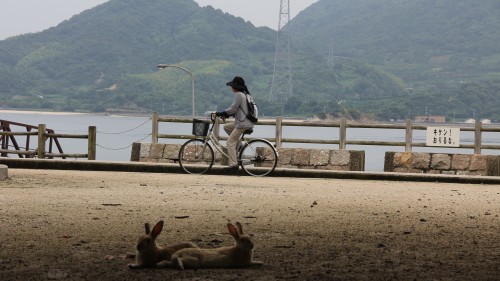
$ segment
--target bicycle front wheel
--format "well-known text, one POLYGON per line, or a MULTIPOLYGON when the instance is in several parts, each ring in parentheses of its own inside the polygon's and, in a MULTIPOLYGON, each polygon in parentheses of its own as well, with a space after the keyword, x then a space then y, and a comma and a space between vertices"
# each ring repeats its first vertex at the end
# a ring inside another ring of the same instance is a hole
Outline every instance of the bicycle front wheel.
POLYGON ((183 171, 189 174, 204 174, 210 170, 214 162, 214 152, 212 148, 209 144, 202 140, 198 139, 188 140, 185 144, 183 144, 179 152, 179 164, 183 171))
POLYGON ((278 156, 276 151, 272 144, 267 141, 257 139, 259 140, 253 140, 244 145, 240 152, 239 156, 239 160, 241 165, 243 169, 248 175, 255 176, 266 176, 273 172, 277 165, 278 160, 278 156))

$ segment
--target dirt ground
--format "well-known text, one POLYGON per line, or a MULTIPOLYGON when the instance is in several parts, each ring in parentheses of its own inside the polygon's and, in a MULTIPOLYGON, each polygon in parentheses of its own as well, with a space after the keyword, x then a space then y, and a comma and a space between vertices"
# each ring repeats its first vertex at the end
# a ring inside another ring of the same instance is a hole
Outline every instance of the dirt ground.
POLYGON ((10 180, 0 182, 0 280, 371 280, 500 280, 500 186, 339 180, 202 176, 163 174, 21 170, 10 170, 10 180), (241 221, 256 245, 255 259, 265 262, 265 267, 251 269, 182 271, 169 269, 128 270, 124 253, 133 251, 138 236, 142 234, 144 222, 154 223, 160 219, 165 220, 166 227, 158 239, 159 244, 187 241, 192 241, 204 247, 232 245, 232 238, 227 234, 226 223, 241 221))

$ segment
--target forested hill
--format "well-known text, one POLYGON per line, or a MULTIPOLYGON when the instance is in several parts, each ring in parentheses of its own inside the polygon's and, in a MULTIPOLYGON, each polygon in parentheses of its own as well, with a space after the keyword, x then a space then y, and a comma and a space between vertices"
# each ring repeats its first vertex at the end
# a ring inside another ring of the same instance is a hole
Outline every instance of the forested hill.
MULTIPOLYGON (((282 108, 268 103, 273 68, 276 34, 272 29, 254 27, 251 23, 210 7, 202 8, 192 0, 111 0, 106 3, 86 11, 55 27, 39 33, 19 36, 0 41, 0 96, 3 107, 39 108, 61 110, 101 111, 114 109, 149 112, 154 111, 169 114, 189 114, 191 110, 191 91, 189 77, 181 71, 171 69, 157 72, 156 65, 160 63, 178 64, 192 71, 196 80, 196 109, 199 113, 227 106, 232 98, 224 84, 236 74, 244 76, 248 80, 252 93, 256 96, 263 113, 269 115, 282 114, 282 108)), ((385 95, 400 96, 405 95, 404 86, 397 78, 369 65, 352 61, 337 64, 336 69, 328 67, 323 57, 309 54, 299 48, 294 48, 294 96, 284 108, 286 115, 310 115, 328 112, 336 113, 349 111, 347 102, 340 108, 339 102, 364 94, 374 97, 385 95)))
MULTIPOLYGON (((246 77, 264 115, 281 115, 283 108, 268 103, 273 68, 276 32, 267 28, 257 28, 250 23, 211 7, 202 8, 192 0, 111 0, 106 3, 86 11, 55 27, 39 33, 19 36, 0 41, 0 107, 13 107, 92 111, 123 110, 148 112, 155 111, 167 114, 191 114, 191 92, 189 77, 181 71, 173 69, 158 71, 155 66, 160 63, 177 64, 191 70, 196 78, 197 113, 227 106, 233 98, 223 84, 237 74, 246 77)), ((284 107, 285 115, 309 116, 314 114, 329 113, 353 116, 366 112, 383 119, 401 119, 424 113, 426 107, 434 113, 461 118, 476 116, 500 120, 500 2, 495 0, 320 0, 293 19, 293 67, 294 95, 284 107), (331 39, 334 45, 335 63, 333 67, 326 64, 331 39)))
MULTIPOLYGON (((32 94, 45 97, 45 107, 51 107, 68 97, 66 109, 86 109, 83 104, 94 105, 98 99, 99 109, 126 106, 122 100, 130 100, 129 109, 146 107, 141 99, 151 100, 151 84, 147 80, 164 80, 173 75, 156 75, 156 65, 160 63, 174 64, 188 61, 194 72, 198 65, 204 67, 199 76, 199 85, 202 90, 211 87, 203 82, 205 74, 227 68, 235 71, 245 65, 249 68, 242 73, 266 71, 270 64, 269 59, 274 49, 274 33, 271 29, 257 28, 240 18, 234 17, 209 7, 201 8, 193 0, 150 0, 146 1, 124 0, 113 0, 87 11, 44 32, 11 38, 0 42, 0 80, 2 92, 15 94, 15 98, 20 99, 25 95, 32 98, 32 94), (147 73, 154 76, 146 78, 136 76, 147 73), (146 88, 144 83, 150 84, 146 88)), ((222 85, 228 77, 217 77, 218 83, 222 85)), ((173 81, 185 79, 181 72, 173 81)), ((190 103, 184 106, 189 109, 190 103)))
POLYGON ((269 29, 258 29, 249 23, 209 7, 201 9, 193 0, 149 0, 145 2, 130 0, 112 0, 93 9, 89 10, 62 23, 56 27, 40 33, 16 37, 3 41, 0 45, 0 62, 8 66, 28 66, 43 70, 49 78, 77 78, 79 83, 84 79, 94 81, 100 77, 100 71, 112 73, 139 73, 150 69, 152 63, 163 62, 169 63, 187 60, 230 59, 241 56, 239 49, 244 53, 252 51, 257 55, 272 52, 274 47, 270 42, 275 34, 269 29))
POLYGON ((494 0, 476 1, 472 0, 321 0, 299 15, 293 22, 294 39, 303 42, 316 51, 327 54, 330 41, 333 40, 335 52, 338 56, 345 56, 364 60, 373 64, 390 66, 423 65, 431 67, 445 67, 456 74, 471 75, 479 70, 482 74, 491 71, 497 71, 500 64, 500 1, 494 0))
POLYGON ((414 107, 418 107, 421 113, 426 106, 435 106, 434 111, 449 115, 453 112, 462 117, 471 117, 473 109, 481 112, 480 116, 500 119, 500 114, 496 112, 500 105, 500 7, 500 1, 494 0, 320 0, 295 18, 292 24, 294 41, 303 48, 322 56, 326 57, 332 41, 336 58, 360 60, 377 66, 403 79, 412 94, 409 99, 399 100, 399 111, 416 112, 414 107))

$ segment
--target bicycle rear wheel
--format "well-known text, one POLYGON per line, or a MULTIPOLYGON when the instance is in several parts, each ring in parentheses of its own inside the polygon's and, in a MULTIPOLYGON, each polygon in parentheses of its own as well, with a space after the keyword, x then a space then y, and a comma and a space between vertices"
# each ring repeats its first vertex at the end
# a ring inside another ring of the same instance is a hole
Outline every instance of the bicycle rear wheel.
POLYGON ((243 147, 240 151, 239 156, 239 160, 243 170, 249 175, 254 176, 266 176, 273 172, 277 166, 278 158, 277 153, 272 144, 265 140, 256 139, 258 140, 252 140, 247 143, 243 147))
POLYGON ((183 171, 189 174, 204 174, 210 170, 214 162, 214 152, 212 148, 209 144, 202 140, 198 139, 188 140, 185 144, 183 144, 179 152, 179 164, 183 171))

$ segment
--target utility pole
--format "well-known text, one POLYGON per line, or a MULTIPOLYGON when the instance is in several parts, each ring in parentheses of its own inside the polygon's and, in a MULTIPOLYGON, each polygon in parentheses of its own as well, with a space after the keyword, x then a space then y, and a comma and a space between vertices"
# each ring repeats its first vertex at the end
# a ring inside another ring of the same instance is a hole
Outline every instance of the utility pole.
POLYGON ((284 105, 287 100, 292 96, 292 72, 290 52, 291 47, 290 44, 291 38, 290 15, 290 6, 289 4, 290 0, 281 0, 280 9, 279 22, 277 34, 277 38, 275 60, 273 78, 270 96, 270 103, 276 103, 284 105))

